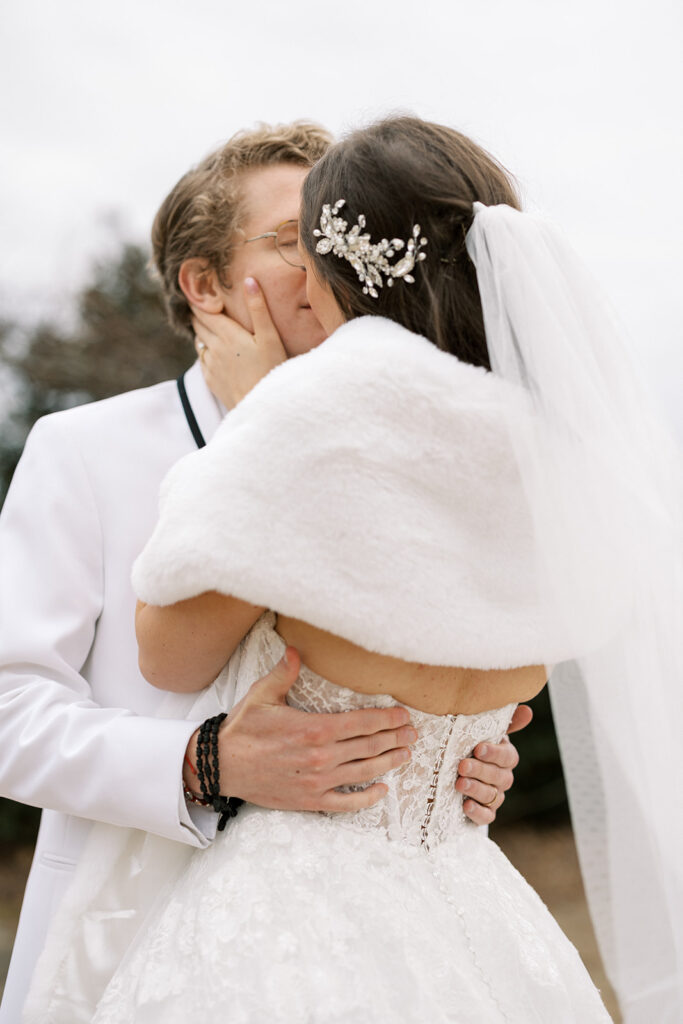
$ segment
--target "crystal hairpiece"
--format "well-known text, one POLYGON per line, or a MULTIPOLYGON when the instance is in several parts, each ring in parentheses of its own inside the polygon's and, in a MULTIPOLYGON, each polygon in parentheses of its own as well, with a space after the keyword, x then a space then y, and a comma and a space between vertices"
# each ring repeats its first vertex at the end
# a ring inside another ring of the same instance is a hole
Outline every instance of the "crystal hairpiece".
POLYGON ((348 223, 338 215, 346 200, 340 199, 332 207, 329 203, 323 206, 319 229, 315 228, 313 235, 320 238, 316 246, 316 252, 323 255, 331 252, 349 262, 356 272, 363 286, 363 293, 378 299, 378 288, 383 287, 383 274, 387 279, 387 287, 393 286, 394 279, 399 278, 408 283, 415 283, 411 273, 417 262, 426 259, 426 253, 420 251, 427 243, 427 239, 420 236, 420 225, 414 225, 411 238, 406 242, 397 238, 391 240, 383 239, 379 243, 371 244, 370 233, 360 234, 366 223, 364 214, 359 215, 357 224, 347 231, 348 223), (406 253, 393 265, 388 261, 404 248, 406 253))

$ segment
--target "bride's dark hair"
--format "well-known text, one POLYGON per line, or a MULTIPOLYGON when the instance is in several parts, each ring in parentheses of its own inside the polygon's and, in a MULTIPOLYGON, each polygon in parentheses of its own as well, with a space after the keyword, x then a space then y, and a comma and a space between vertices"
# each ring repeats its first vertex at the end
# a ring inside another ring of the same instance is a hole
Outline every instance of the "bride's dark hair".
POLYGON ((475 269, 466 252, 465 235, 473 219, 472 204, 478 200, 486 205, 507 204, 519 209, 520 203, 514 181, 506 170, 484 150, 458 131, 413 117, 391 117, 353 133, 331 148, 311 170, 303 186, 300 226, 301 238, 320 280, 327 283, 348 319, 368 314, 382 315, 431 340, 434 344, 466 362, 490 368, 475 269), (396 279, 393 287, 381 287, 378 299, 362 293, 362 284, 348 260, 315 252, 314 229, 319 226, 323 204, 333 204, 341 198, 347 200, 340 214, 352 227, 363 213, 367 220, 366 229, 374 242, 384 238, 410 239, 414 223, 420 225, 422 236, 427 237, 426 259, 416 265, 413 285, 396 279))

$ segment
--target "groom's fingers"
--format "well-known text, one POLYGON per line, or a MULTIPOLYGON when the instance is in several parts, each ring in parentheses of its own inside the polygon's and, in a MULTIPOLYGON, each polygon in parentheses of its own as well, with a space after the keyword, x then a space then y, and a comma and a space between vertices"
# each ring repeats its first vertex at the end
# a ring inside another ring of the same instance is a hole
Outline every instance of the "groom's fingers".
POLYGON ((505 791, 494 785, 491 785, 467 779, 459 778, 456 784, 456 790, 462 793, 468 803, 474 801, 483 808, 496 811, 501 805, 505 798, 505 791))
POLYGON ((371 786, 369 793, 351 793, 341 804, 333 792, 337 786, 362 784, 401 764, 407 755, 405 748, 415 739, 415 731, 407 727, 410 720, 408 711, 401 707, 361 709, 338 713, 308 713, 285 704, 285 696, 297 677, 300 663, 296 650, 288 646, 285 657, 266 676, 254 683, 248 692, 233 709, 219 732, 220 771, 222 792, 261 806, 289 810, 309 810, 356 809, 376 803, 387 792, 385 787, 371 786))
POLYGON ((410 724, 396 729, 383 730, 368 736, 356 738, 337 743, 335 753, 338 763, 342 767, 346 764, 376 757, 388 751, 401 747, 408 747, 416 741, 418 733, 410 724))
POLYGON ((365 759, 340 765, 338 769, 332 773, 332 781, 334 786, 356 785, 368 782, 405 763, 411 759, 411 751, 405 747, 398 747, 390 750, 377 757, 365 759))
POLYGON ((335 790, 331 790, 322 797, 320 810, 340 812, 348 812, 355 811, 372 806, 384 797, 387 791, 387 786, 382 783, 376 783, 363 789, 349 793, 341 793, 335 790))
POLYGON ((253 684, 252 695, 265 704, 285 704, 287 694, 296 681, 300 671, 301 661, 298 651, 293 646, 288 646, 283 656, 265 677, 253 684))
POLYGON ((470 774, 477 775, 477 765, 484 763, 496 766, 504 770, 513 770, 519 762, 519 755, 515 746, 506 737, 499 743, 486 742, 478 744, 474 749, 471 757, 461 762, 461 768, 466 765, 470 774))
MULTIPOLYGON (((489 787, 494 786, 499 790, 506 791, 512 786, 514 779, 512 770, 472 759, 463 759, 458 768, 459 775, 462 780, 472 782, 477 781, 489 787)), ((459 791, 468 791, 459 786, 459 791)))
POLYGON ((468 818, 477 825, 484 826, 489 826, 494 822, 497 813, 504 800, 504 794, 499 794, 491 806, 485 806, 472 799, 465 800, 463 804, 463 809, 468 818))
POLYGON ((471 757, 460 761, 455 789, 463 796, 463 810, 472 821, 479 825, 488 825, 492 823, 505 798, 505 792, 512 786, 514 779, 512 770, 518 765, 519 757, 515 747, 506 737, 501 743, 482 743, 475 747, 471 757))
POLYGON ((319 720, 329 732, 329 738, 338 741, 354 739, 360 737, 371 736, 382 731, 393 730, 410 724, 410 715, 406 708, 398 706, 387 708, 368 708, 347 712, 320 715, 319 720))

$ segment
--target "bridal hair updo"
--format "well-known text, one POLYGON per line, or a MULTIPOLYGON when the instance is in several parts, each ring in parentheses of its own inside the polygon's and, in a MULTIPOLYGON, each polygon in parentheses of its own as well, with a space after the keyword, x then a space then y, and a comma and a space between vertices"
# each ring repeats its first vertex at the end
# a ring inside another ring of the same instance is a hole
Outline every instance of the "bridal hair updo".
POLYGON ((490 368, 475 268, 465 249, 465 235, 473 220, 473 204, 476 200, 486 205, 506 204, 518 209, 521 205, 513 179, 494 158, 471 140, 453 129, 408 116, 392 117, 355 132, 333 146, 313 168, 304 182, 299 233, 319 280, 328 284, 347 319, 368 315, 382 315, 431 340, 438 347, 471 364, 490 368), (391 238, 411 239, 413 225, 420 225, 420 236, 427 238, 426 258, 413 269, 414 284, 395 279, 392 287, 379 287, 377 299, 363 292, 363 286, 350 262, 333 254, 317 254, 314 230, 319 227, 323 204, 334 205, 340 198, 346 200, 340 214, 352 229, 362 213, 372 243, 391 238))

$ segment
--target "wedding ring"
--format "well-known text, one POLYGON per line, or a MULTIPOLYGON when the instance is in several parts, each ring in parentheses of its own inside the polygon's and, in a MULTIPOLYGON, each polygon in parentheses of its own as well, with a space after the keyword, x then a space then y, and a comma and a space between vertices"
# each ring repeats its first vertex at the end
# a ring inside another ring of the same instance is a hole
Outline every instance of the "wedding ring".
POLYGON ((493 787, 494 789, 494 794, 493 798, 487 803, 481 805, 484 807, 490 807, 496 800, 499 794, 497 787, 493 787))
POLYGON ((205 355, 208 350, 208 346, 203 342, 198 342, 198 353, 200 361, 204 362, 205 355))

